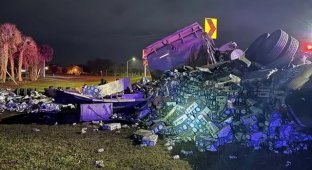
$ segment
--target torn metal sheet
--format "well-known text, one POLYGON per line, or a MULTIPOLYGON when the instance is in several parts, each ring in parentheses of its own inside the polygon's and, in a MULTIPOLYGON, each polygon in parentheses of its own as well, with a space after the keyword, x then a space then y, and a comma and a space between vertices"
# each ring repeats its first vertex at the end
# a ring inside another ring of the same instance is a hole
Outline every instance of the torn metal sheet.
POLYGON ((98 103, 96 104, 81 104, 80 107, 80 121, 105 121, 110 120, 111 115, 112 117, 113 109, 113 104, 111 103, 98 103))
POLYGON ((117 80, 113 82, 108 83, 104 85, 101 85, 97 87, 100 91, 99 94, 102 98, 103 97, 111 95, 125 91, 128 88, 130 91, 132 88, 130 78, 123 78, 118 80, 117 80))

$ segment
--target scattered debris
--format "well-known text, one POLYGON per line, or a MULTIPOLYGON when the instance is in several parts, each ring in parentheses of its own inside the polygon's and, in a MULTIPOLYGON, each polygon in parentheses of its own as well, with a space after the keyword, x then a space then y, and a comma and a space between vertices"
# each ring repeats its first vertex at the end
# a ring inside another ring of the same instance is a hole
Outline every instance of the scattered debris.
POLYGON ((101 148, 97 150, 99 152, 97 153, 101 153, 104 152, 104 148, 101 148))
POLYGON ((40 129, 36 128, 33 128, 32 131, 35 132, 40 132, 40 129))
POLYGON ((98 168, 102 168, 105 167, 104 162, 103 160, 99 160, 95 162, 95 163, 98 168))
POLYGON ((130 127, 126 124, 122 125, 122 128, 128 128, 130 127))
POLYGON ((119 129, 121 129, 121 124, 119 123, 108 123, 110 124, 105 124, 100 128, 103 130, 107 130, 111 131, 119 129))
POLYGON ((180 159, 180 156, 179 155, 175 155, 174 154, 173 159, 176 160, 180 159))
POLYGON ((27 95, 23 96, 16 94, 11 90, 9 89, 3 90, 5 89, 1 89, 0 92, 0 112, 4 112, 5 110, 13 112, 19 112, 36 113, 40 112, 49 113, 55 113, 60 111, 62 107, 62 105, 57 104, 53 103, 53 98, 50 98, 36 91, 30 91, 30 89, 28 89, 28 94, 32 93, 30 94, 32 95, 27 95))
POLYGON ((292 163, 290 162, 292 161, 286 161, 285 166, 286 167, 290 167, 292 163))
POLYGON ((101 121, 91 121, 93 125, 94 123, 96 125, 101 123, 101 121))
POLYGON ((81 134, 83 134, 87 133, 87 128, 82 128, 81 130, 81 134))
POLYGON ((135 140, 139 143, 144 145, 145 146, 155 146, 157 142, 158 138, 158 135, 152 134, 151 131, 142 129, 140 129, 135 132, 133 136, 135 140))
POLYGON ((146 146, 155 146, 157 142, 158 138, 158 135, 157 135, 151 134, 153 135, 143 136, 142 141, 143 144, 146 144, 146 146))
POLYGON ((172 146, 168 146, 167 149, 169 151, 170 151, 174 148, 172 146))
POLYGON ((181 150, 181 152, 184 156, 188 156, 193 154, 193 151, 189 151, 181 150))
POLYGON ((169 147, 167 146, 171 146, 171 143, 170 142, 166 142, 164 146, 169 147))
POLYGON ((140 124, 136 123, 131 126, 134 128, 138 127, 138 125, 140 124))
POLYGON ((233 155, 231 155, 230 154, 229 159, 237 159, 237 156, 233 155))

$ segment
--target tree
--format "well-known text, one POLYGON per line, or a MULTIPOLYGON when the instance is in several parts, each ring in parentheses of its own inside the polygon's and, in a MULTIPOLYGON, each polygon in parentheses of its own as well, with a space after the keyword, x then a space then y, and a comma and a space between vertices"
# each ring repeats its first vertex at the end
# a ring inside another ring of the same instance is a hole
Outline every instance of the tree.
POLYGON ((39 65, 41 69, 41 72, 44 78, 45 74, 44 76, 45 73, 45 63, 51 61, 53 57, 53 52, 54 54, 53 48, 48 45, 40 45, 38 49, 39 51, 39 58, 40 62, 39 65))
POLYGON ((14 32, 14 37, 12 41, 11 46, 9 53, 10 65, 12 67, 10 67, 12 79, 15 79, 15 64, 14 60, 17 55, 17 54, 19 51, 19 46, 22 44, 23 40, 21 32, 16 28, 14 32))
POLYGON ((96 58, 96 59, 88 61, 87 66, 90 71, 94 74, 98 74, 102 71, 103 74, 104 72, 105 74, 106 70, 108 71, 111 67, 112 68, 114 64, 111 60, 107 59, 96 58))
POLYGON ((30 74, 30 78, 32 81, 37 80, 38 76, 38 67, 44 67, 45 62, 51 60, 53 55, 53 50, 50 46, 46 45, 41 45, 43 46, 38 47, 35 41, 30 37, 26 36, 24 37, 14 24, 8 23, 4 23, 6 24, 0 25, 0 51, 1 63, 0 78, 4 82, 6 81, 7 69, 8 62, 10 61, 10 68, 12 79, 15 79, 15 63, 14 61, 16 56, 18 59, 18 80, 22 82, 22 67, 24 66, 27 71, 29 67, 30 74))
POLYGON ((22 59, 18 59, 23 61, 23 65, 25 66, 26 70, 29 70, 29 73, 31 81, 33 81, 37 80, 38 76, 38 67, 40 63, 38 49, 36 42, 30 37, 27 37, 26 44, 27 44, 24 49, 22 56, 21 54, 22 59))
POLYGON ((15 54, 18 50, 18 47, 22 40, 20 31, 18 30, 14 24, 8 23, 6 23, 0 26, 0 40, 1 60, 1 65, 0 80, 1 78, 4 83, 6 80, 6 79, 8 60, 10 59, 11 70, 12 78, 14 78, 14 52, 15 54))
POLYGON ((22 41, 21 45, 19 49, 18 62, 18 81, 23 81, 22 76, 22 67, 24 64, 25 68, 27 63, 25 63, 24 55, 25 51, 26 51, 32 50, 30 49, 35 47, 33 47, 35 43, 33 43, 34 41, 31 37, 27 36, 26 36, 24 37, 23 38, 23 43, 22 41))
POLYGON ((39 49, 40 59, 41 61, 45 61, 48 62, 52 60, 53 56, 53 54, 54 52, 52 47, 48 45, 40 45, 38 49, 39 49))

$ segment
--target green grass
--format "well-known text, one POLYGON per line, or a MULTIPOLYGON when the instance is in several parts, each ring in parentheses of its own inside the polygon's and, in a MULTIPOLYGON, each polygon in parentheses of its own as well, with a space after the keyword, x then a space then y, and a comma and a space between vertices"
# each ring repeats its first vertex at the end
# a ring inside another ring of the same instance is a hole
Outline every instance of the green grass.
MULTIPOLYGON (((28 81, 18 82, 18 85, 16 85, 11 81, 9 81, 5 83, 0 84, 0 88, 20 88, 18 87, 25 88, 36 88, 40 91, 42 91, 50 86, 58 87, 62 87, 81 88, 84 84, 91 85, 98 85, 100 82, 101 78, 103 78, 108 81, 110 82, 116 80, 117 78, 121 78, 122 77, 117 77, 111 76, 107 77, 95 76, 58 76, 52 77, 54 76, 50 76, 36 81, 28 81)), ((131 82, 134 83, 140 80, 142 78, 140 77, 131 77, 131 82)))
MULTIPOLYGON (((133 128, 125 128, 121 129, 120 133, 105 131, 100 131, 96 132, 92 130, 94 125, 89 124, 65 125, 43 125, 31 124, 27 125, 21 124, 0 124, 0 169, 96 169, 95 160, 103 160, 105 165, 105 169, 189 169, 191 168, 187 161, 183 160, 173 160, 169 151, 167 151, 163 145, 164 141, 160 140, 156 147, 142 147, 134 145, 130 137, 135 129, 133 128), (89 131, 85 134, 79 133, 83 127, 87 127, 89 131), (97 153, 98 148, 104 148, 105 152, 97 153), (31 130, 37 127, 41 132, 35 132, 31 130)), ((6 112, 1 118, 10 116, 6 112)))

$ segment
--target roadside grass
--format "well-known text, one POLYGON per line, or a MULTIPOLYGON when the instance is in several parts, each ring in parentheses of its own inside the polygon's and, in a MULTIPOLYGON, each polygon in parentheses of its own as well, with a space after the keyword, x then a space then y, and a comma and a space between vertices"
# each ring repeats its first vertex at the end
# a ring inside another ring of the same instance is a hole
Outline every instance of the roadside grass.
MULTIPOLYGON (((47 76, 46 78, 40 79, 36 81, 28 81, 28 80, 21 82, 16 82, 19 84, 15 86, 14 82, 10 81, 0 84, 0 88, 9 88, 13 89, 18 88, 35 88, 39 90, 40 91, 44 91, 44 88, 48 88, 50 86, 59 87, 63 87, 63 88, 67 87, 76 88, 81 88, 84 84, 91 85, 97 85, 101 82, 100 81, 102 78, 110 82, 123 77, 118 77, 110 76, 106 77, 96 76, 47 76)), ((142 78, 138 76, 135 77, 129 77, 131 78, 131 82, 134 83, 140 80, 142 78)))
MULTIPOLYGON (((86 124, 68 125, 49 125, 27 124, 0 124, 0 169, 96 169, 95 161, 99 160, 103 160, 105 165, 104 169, 192 169, 187 160, 173 160, 170 154, 163 145, 165 141, 161 140, 155 147, 141 147, 138 145, 134 145, 130 137, 135 129, 133 128, 125 128, 121 129, 119 134, 115 131, 93 131, 94 125, 86 124), (89 128, 86 134, 79 133, 83 127, 89 128), (104 152, 100 153, 96 152, 99 148, 103 148, 104 152), (32 128, 39 128, 40 132, 34 132, 32 128)), ((6 117, 8 117, 5 112, 6 117)))

